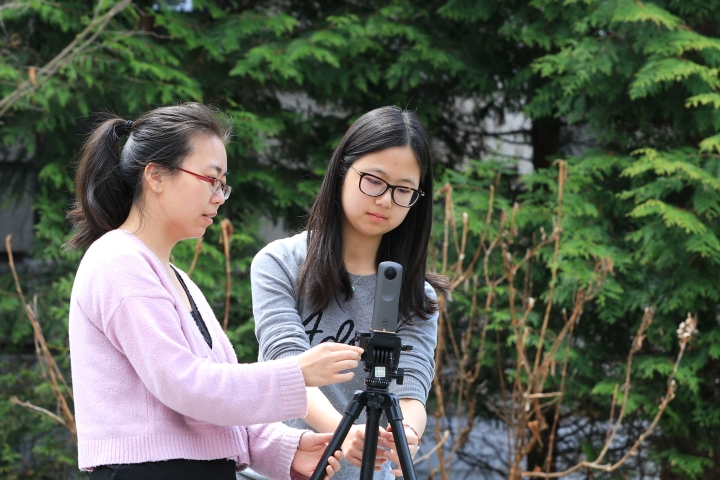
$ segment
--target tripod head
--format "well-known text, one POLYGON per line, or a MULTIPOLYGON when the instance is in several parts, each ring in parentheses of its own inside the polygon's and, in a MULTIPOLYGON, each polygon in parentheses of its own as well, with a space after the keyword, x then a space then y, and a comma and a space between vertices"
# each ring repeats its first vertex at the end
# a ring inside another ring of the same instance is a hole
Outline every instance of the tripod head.
POLYGON ((390 381, 394 379, 399 384, 403 384, 404 374, 403 369, 398 367, 401 351, 412 351, 412 346, 402 345, 401 339, 396 335, 399 299, 402 276, 402 266, 394 262, 381 262, 378 268, 376 291, 372 323, 370 332, 356 332, 356 343, 365 350, 360 360, 364 361, 364 370, 369 373, 365 380, 366 387, 385 389, 389 387, 390 381))
POLYGON ((362 356, 364 363, 364 370, 369 373, 365 380, 365 386, 374 388, 387 389, 391 380, 395 379, 398 384, 402 385, 404 377, 403 369, 397 367, 399 361, 400 351, 412 351, 412 346, 401 344, 401 340, 395 333, 377 332, 366 333, 359 331, 356 335, 359 346, 365 350, 362 356))

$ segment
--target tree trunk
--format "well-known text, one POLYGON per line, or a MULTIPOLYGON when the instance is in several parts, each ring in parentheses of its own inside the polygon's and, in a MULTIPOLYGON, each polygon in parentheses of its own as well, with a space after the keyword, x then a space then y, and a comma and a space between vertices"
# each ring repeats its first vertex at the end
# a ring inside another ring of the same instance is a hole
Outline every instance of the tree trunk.
POLYGON ((548 158, 558 153, 561 145, 561 128, 562 124, 560 120, 553 117, 545 117, 533 120, 531 131, 531 140, 533 148, 533 164, 536 171, 542 168, 546 168, 550 166, 550 162, 548 158))

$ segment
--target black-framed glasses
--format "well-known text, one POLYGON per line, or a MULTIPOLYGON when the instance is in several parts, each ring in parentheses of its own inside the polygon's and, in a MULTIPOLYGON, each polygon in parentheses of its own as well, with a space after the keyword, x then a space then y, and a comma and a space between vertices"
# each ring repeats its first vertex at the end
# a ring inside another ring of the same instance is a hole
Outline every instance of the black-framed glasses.
POLYGON ((378 197, 382 195, 389 189, 391 189, 391 196, 394 203, 401 207, 409 208, 415 204, 425 194, 420 190, 404 186, 392 185, 377 176, 367 173, 359 171, 353 167, 350 167, 360 175, 359 188, 362 193, 372 197, 378 197))
POLYGON ((194 176, 201 180, 205 181, 211 184, 211 192, 214 194, 219 194, 221 191, 225 200, 229 198, 232 188, 224 183, 220 180, 216 178, 209 177, 192 172, 176 166, 176 169, 194 176))

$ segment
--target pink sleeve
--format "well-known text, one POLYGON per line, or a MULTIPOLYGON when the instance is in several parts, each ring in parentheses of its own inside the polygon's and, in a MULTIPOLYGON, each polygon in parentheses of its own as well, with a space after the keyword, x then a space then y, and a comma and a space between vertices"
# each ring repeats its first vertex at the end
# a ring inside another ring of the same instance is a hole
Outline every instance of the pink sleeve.
POLYGON ((288 427, 280 423, 265 425, 254 425, 246 428, 250 461, 249 466, 255 471, 266 477, 274 480, 289 479, 291 471, 291 464, 298 447, 300 437, 305 431, 288 427))
POLYGON ((105 333, 113 344, 126 356, 147 389, 166 406, 186 416, 216 425, 233 426, 275 422, 305 416, 307 407, 305 386, 301 370, 294 359, 252 364, 215 363, 207 358, 201 358, 192 351, 182 330, 180 320, 168 295, 151 296, 153 292, 148 292, 148 297, 133 296, 124 298, 105 327, 105 333))

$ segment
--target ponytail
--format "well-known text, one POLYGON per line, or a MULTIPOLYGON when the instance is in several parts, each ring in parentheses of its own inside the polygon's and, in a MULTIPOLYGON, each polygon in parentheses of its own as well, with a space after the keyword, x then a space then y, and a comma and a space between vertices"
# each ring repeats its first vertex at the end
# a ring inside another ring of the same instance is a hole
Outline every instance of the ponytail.
POLYGON ((123 179, 123 170, 120 166, 120 136, 130 132, 132 123, 115 116, 106 119, 93 131, 84 143, 75 182, 77 199, 68 215, 77 231, 66 245, 71 248, 86 248, 108 231, 118 228, 127 218, 134 200, 137 183, 129 179, 123 179))
POLYGON ((229 141, 232 130, 232 120, 212 107, 190 102, 156 109, 146 113, 133 122, 110 114, 104 114, 83 145, 76 177, 76 199, 68 215, 76 231, 66 244, 65 248, 86 248, 107 232, 116 229, 125 222, 133 206, 142 207, 143 181, 146 166, 151 162, 172 174, 192 151, 192 143, 195 138, 202 135, 218 137, 225 144, 229 141), (121 149, 120 138, 125 135, 129 137, 121 149))

